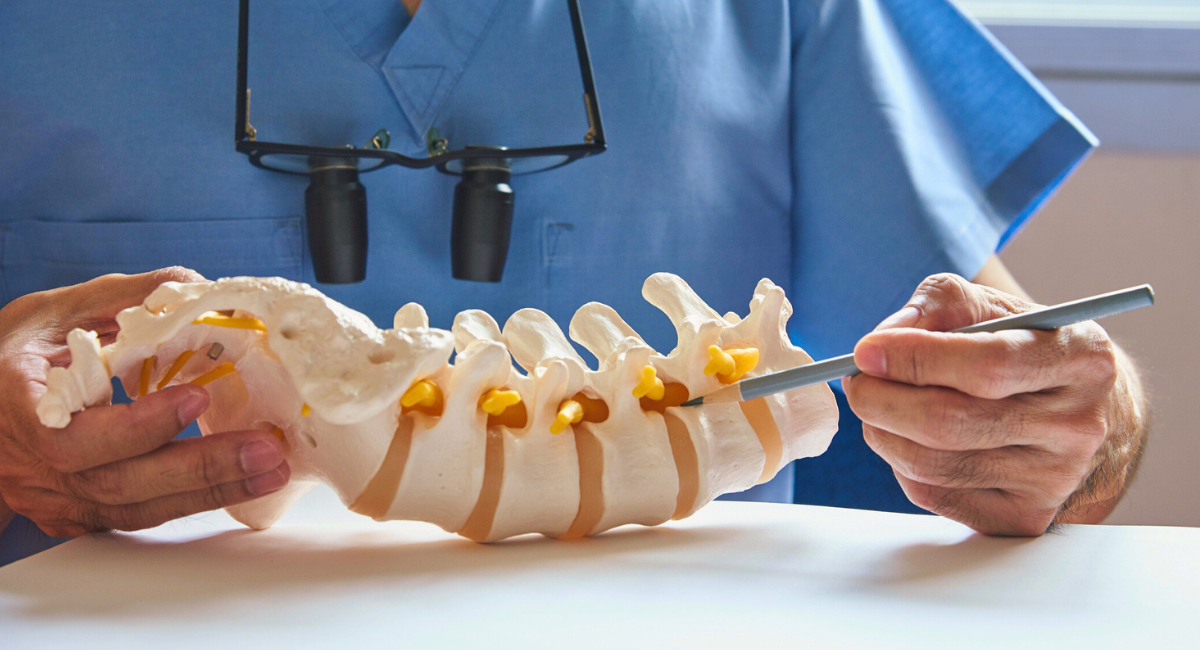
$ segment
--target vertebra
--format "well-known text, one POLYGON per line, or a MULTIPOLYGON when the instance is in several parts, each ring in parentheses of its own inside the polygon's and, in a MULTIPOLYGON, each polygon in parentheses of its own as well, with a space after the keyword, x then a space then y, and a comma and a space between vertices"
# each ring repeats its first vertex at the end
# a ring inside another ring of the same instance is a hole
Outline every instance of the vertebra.
POLYGON ((52 369, 37 413, 45 426, 65 427, 74 411, 110 400, 109 374, 120 378, 129 394, 140 396, 174 383, 205 383, 213 401, 199 422, 203 433, 262 427, 283 438, 293 481, 280 492, 228 509, 235 518, 253 528, 267 528, 316 481, 329 484, 350 509, 376 519, 420 519, 481 542, 532 532, 560 538, 593 535, 625 523, 653 525, 688 516, 720 494, 742 490, 770 479, 793 459, 822 454, 836 430, 837 410, 829 387, 822 385, 746 402, 683 408, 678 404, 742 378, 811 363, 811 358, 789 342, 784 328, 792 310, 781 289, 766 279, 759 283, 746 318, 715 313, 677 276, 661 273, 647 279, 642 295, 668 315, 678 331, 678 347, 665 357, 652 349, 608 306, 593 302, 581 307, 570 323, 570 336, 599 359, 598 370, 590 369, 555 323, 543 312, 527 308, 512 315, 502 330, 486 312, 460 312, 450 332, 431 327, 420 305, 407 304, 396 313, 393 329, 380 331, 364 316, 329 299, 307 285, 274 278, 230 278, 212 282, 162 285, 139 306, 120 312, 118 340, 102 349, 93 333, 76 330, 68 336, 72 366, 52 369))

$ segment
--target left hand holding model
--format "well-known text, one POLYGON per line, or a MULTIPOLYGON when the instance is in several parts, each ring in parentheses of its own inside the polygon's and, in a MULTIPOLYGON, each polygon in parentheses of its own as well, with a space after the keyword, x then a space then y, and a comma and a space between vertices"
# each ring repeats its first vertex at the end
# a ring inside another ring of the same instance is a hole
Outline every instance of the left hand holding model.
POLYGON ((925 279, 906 306, 857 343, 854 360, 863 373, 843 381, 849 405, 863 421, 864 441, 890 465, 908 498, 916 505, 993 535, 1041 535, 1054 523, 1097 523, 1111 512, 1132 479, 1143 445, 1145 421, 1140 384, 1130 362, 1097 323, 1090 321, 1049 331, 1014 330, 995 333, 951 334, 948 330, 1031 310, 1036 306, 1003 292, 946 273, 925 279))

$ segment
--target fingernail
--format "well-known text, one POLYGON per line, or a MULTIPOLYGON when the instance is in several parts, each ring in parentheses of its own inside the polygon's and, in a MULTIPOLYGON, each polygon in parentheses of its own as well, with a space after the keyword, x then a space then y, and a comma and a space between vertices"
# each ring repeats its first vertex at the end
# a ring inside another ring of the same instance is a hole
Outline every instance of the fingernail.
POLYGON ((913 306, 906 306, 887 318, 878 325, 876 329, 887 329, 905 327, 912 327, 917 323, 920 317, 920 310, 913 306))
POLYGON ((278 448, 268 443, 255 441, 248 444, 242 448, 240 457, 243 470, 248 473, 255 474, 265 472, 279 466, 283 459, 278 448))
POLYGON ((886 355, 883 349, 876 345, 868 343, 860 343, 856 349, 854 354, 855 364, 864 372, 873 375, 886 375, 886 355))
POLYGON ((245 481, 247 489, 250 493, 256 496, 260 496, 277 491, 286 485, 287 481, 287 477, 278 469, 271 472, 252 477, 245 481))
POLYGON ((192 394, 183 400, 179 405, 177 409, 177 416, 181 425, 186 426, 198 418, 206 409, 209 403, 209 397, 205 394, 192 394))

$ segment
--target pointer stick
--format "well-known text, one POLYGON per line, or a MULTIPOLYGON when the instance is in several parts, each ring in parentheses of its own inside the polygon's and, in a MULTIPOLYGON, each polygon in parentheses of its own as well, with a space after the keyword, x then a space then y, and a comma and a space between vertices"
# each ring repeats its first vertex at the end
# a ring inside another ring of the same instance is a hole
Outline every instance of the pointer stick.
MULTIPOLYGON (((1026 313, 1013 315, 954 330, 952 333, 976 333, 1023 329, 1048 330, 1088 320, 1092 320, 1152 305, 1154 301, 1154 294, 1150 284, 1070 302, 1026 313)), ((743 380, 704 396, 684 402, 681 406, 694 406, 709 403, 747 401, 760 397, 825 382, 859 373, 851 353, 819 362, 743 380)))

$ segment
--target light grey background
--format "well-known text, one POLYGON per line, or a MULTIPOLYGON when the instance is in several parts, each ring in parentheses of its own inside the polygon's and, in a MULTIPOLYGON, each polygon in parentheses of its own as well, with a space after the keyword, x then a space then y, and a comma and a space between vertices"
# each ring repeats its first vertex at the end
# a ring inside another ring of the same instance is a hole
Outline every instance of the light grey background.
POLYGON ((1200 348, 1192 334, 1200 315, 1200 217, 1200 3, 1194 0, 1074 3, 1044 0, 1040 2, 963 2, 968 11, 979 9, 995 35, 1100 137, 1103 144, 1000 255, 1020 282, 1039 302, 1052 303, 1148 282, 1154 285, 1159 300, 1154 308, 1111 318, 1103 324, 1138 361, 1151 387, 1153 411, 1150 445, 1137 482, 1108 523, 1200 526, 1200 440, 1192 420, 1200 402, 1200 348), (1165 16, 1151 10, 1176 8, 1180 20, 1129 25, 1087 10, 1098 7, 1117 16, 1116 7, 1151 16, 1165 16), (1084 13, 1047 23, 1036 15, 1020 15, 1021 5, 1074 5, 1084 13))

